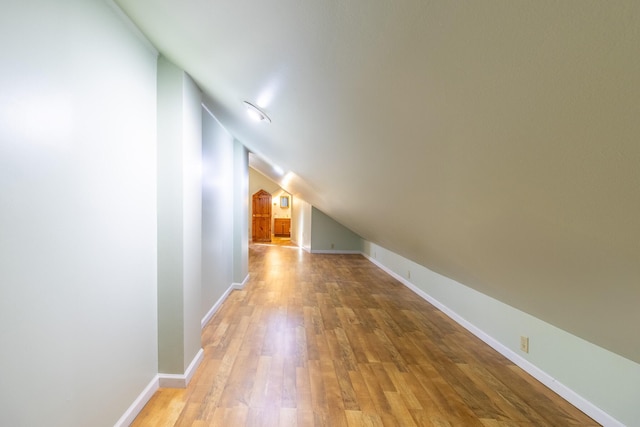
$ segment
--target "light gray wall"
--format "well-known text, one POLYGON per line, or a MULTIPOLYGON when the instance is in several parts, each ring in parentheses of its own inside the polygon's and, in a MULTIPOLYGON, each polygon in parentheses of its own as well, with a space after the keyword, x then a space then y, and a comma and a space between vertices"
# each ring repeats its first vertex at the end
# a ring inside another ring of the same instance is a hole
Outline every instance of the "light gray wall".
POLYGON ((0 248, 0 426, 112 426, 157 372, 156 256, 156 54, 130 32, 106 2, 81 0, 32 0, 28 2, 4 2, 0 16, 0 248))
POLYGON ((207 110, 203 108, 203 139, 202 152, 203 158, 202 191, 202 297, 200 314, 202 319, 231 285, 233 281, 234 228, 234 189, 234 139, 207 110))
POLYGON ((234 270, 234 282, 238 283, 242 283, 249 274, 248 267, 248 246, 250 235, 248 230, 245 226, 248 220, 249 200, 248 192, 249 180, 248 151, 237 139, 234 143, 234 178, 233 183, 234 187, 233 206, 234 252, 233 266, 234 270))
POLYGON ((158 306, 159 368, 160 372, 177 374, 183 372, 184 358, 183 351, 184 329, 183 309, 184 305, 183 278, 183 244, 182 157, 182 123, 181 119, 182 101, 183 71, 161 56, 158 62, 158 306))
POLYGON ((158 62, 158 313, 159 369, 162 374, 183 374, 200 348, 201 238, 201 141, 202 123, 200 107, 201 99, 199 90, 186 73, 162 56, 158 62))
POLYGON ((362 249, 362 239, 356 234, 316 208, 312 206, 311 227, 311 252, 320 251, 351 251, 360 252, 362 249))
MULTIPOLYGON (((188 74, 184 73, 183 78, 183 194, 183 240, 184 250, 183 254, 184 274, 183 284, 184 288, 184 333, 183 368, 180 374, 184 373, 202 347, 201 342, 201 318, 200 311, 202 296, 202 184, 202 134, 203 130, 201 105, 202 101, 201 91, 188 74)), ((159 170, 159 175, 164 171, 159 170)))

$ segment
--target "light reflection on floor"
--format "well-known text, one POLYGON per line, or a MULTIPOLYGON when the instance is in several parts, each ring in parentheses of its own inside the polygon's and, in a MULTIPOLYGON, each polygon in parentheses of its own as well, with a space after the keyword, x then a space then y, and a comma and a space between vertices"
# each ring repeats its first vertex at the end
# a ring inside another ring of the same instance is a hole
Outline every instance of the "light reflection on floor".
POLYGON ((290 248, 297 249, 301 248, 294 243, 293 243, 290 238, 280 237, 272 237, 272 241, 270 243, 250 242, 251 245, 262 246, 277 246, 290 248))
MULTIPOLYGON (((305 254, 305 251, 294 243, 287 237, 278 237, 272 236, 272 240, 270 243, 250 242, 250 246, 257 247, 271 247, 276 246, 285 249, 292 249, 298 251, 298 262, 302 261, 305 254)), ((285 262, 290 262, 290 260, 285 260, 281 252, 277 251, 269 251, 264 260, 269 264, 275 266, 280 266, 285 262)), ((269 280, 273 280, 275 283, 284 282, 286 278, 285 277, 281 277, 283 273, 280 269, 275 269, 279 271, 279 272, 266 271, 266 278, 269 280)))

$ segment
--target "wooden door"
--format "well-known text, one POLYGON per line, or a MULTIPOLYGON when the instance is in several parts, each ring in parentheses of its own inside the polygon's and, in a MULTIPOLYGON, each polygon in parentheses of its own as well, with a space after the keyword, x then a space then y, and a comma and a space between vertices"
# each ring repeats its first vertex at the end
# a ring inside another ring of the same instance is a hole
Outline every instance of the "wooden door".
POLYGON ((252 240, 255 242, 271 242, 271 194, 263 190, 261 190, 252 196, 252 207, 253 211, 252 226, 252 240))

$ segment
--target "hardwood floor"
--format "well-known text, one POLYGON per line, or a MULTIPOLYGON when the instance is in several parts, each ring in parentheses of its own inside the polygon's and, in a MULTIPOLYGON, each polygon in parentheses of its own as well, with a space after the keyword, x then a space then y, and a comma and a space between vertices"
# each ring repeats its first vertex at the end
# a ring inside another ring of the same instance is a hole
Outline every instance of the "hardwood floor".
POLYGON ((243 291, 234 291, 203 331, 204 360, 187 389, 160 389, 139 415, 132 426, 349 426, 485 426, 594 426, 599 425, 361 256, 308 254, 296 248, 273 245, 250 245, 250 280, 243 291))

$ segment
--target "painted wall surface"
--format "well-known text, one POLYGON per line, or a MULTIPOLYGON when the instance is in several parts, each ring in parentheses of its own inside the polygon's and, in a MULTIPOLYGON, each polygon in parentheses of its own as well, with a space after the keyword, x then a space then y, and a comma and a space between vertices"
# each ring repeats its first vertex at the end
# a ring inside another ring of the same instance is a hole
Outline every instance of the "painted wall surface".
POLYGON ((259 172, 252 168, 249 168, 249 194, 251 195, 257 192, 262 189, 270 193, 273 193, 280 190, 280 186, 276 183, 259 172))
POLYGON ((291 218, 293 200, 291 194, 280 188, 272 193, 272 214, 273 218, 291 218), (282 208, 280 202, 280 197, 285 196, 289 198, 289 206, 285 208, 282 208))
POLYGON ((200 318, 204 317, 234 281, 233 276, 234 241, 234 139, 207 110, 203 108, 202 177, 202 296, 200 318))
POLYGON ((4 2, 0 16, 0 269, 0 364, 3 373, 0 383, 0 426, 112 426, 157 372, 156 255, 156 54, 131 32, 107 2, 80 0, 34 0, 27 2, 4 2))
POLYGON ((233 203, 234 221, 233 226, 234 232, 233 267, 234 283, 243 283, 248 276, 248 246, 250 233, 246 226, 249 217, 248 212, 250 204, 248 195, 249 181, 248 151, 239 141, 235 140, 233 153, 234 157, 234 188, 233 203))
POLYGON ((378 245, 364 241, 363 253, 405 279, 512 351, 528 361, 612 417, 629 426, 640 425, 640 365, 566 332, 547 323, 430 270, 378 245), (529 354, 519 351, 519 336, 529 336, 529 354))
POLYGON ((183 374, 200 348, 200 336, 201 248, 201 141, 202 123, 200 107, 200 92, 186 73, 162 56, 158 62, 158 309, 159 370, 163 374, 183 374))
POLYGON ((362 239, 356 234, 325 214, 313 206, 312 211, 311 236, 311 252, 318 251, 353 251, 360 252, 362 247, 362 239))
POLYGON ((300 198, 296 198, 296 206, 292 213, 292 227, 291 242, 307 251, 311 251, 311 236, 312 214, 312 208, 310 204, 300 198))

